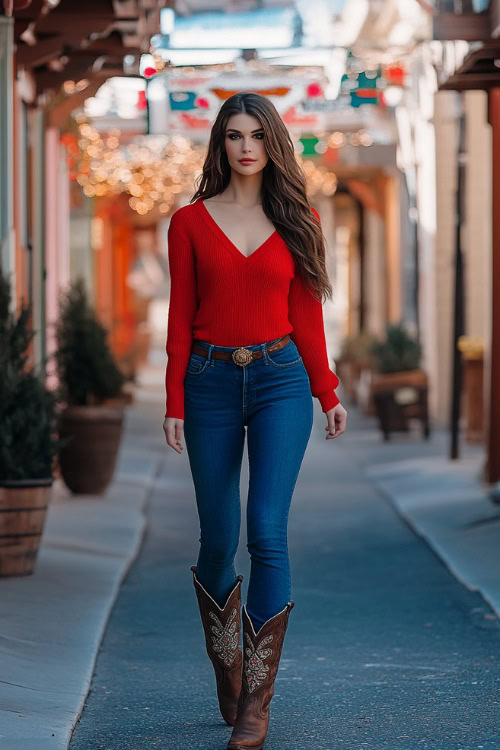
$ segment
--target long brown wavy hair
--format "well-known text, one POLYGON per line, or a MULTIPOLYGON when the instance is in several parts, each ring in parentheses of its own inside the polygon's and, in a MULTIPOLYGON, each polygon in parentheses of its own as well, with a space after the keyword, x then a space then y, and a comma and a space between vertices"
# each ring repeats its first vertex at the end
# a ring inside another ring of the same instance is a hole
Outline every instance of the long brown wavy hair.
POLYGON ((293 256, 298 271, 317 299, 332 297, 332 289, 326 269, 326 253, 324 237, 318 220, 311 210, 306 191, 306 177, 296 158, 292 141, 286 126, 272 102, 264 96, 253 92, 240 92, 229 97, 220 108, 211 130, 207 153, 197 189, 191 200, 210 198, 223 192, 231 180, 231 170, 224 146, 227 121, 233 114, 246 113, 258 119, 264 131, 264 142, 267 150, 268 160, 263 170, 261 197, 264 213, 272 222, 293 256))

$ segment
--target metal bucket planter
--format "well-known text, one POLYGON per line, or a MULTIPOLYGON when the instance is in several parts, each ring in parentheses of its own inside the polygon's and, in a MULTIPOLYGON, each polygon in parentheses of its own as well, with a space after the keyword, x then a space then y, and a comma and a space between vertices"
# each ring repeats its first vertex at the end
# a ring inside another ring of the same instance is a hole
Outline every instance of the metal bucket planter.
POLYGON ((91 406, 71 406, 64 411, 60 420, 59 431, 61 439, 69 438, 68 442, 62 447, 59 456, 59 464, 62 477, 68 488, 75 494, 102 494, 113 477, 123 428, 124 406, 118 403, 117 405, 91 406))
POLYGON ((0 482, 0 576, 15 576, 28 575, 33 573, 45 522, 53 478, 26 480, 5 480, 0 482))

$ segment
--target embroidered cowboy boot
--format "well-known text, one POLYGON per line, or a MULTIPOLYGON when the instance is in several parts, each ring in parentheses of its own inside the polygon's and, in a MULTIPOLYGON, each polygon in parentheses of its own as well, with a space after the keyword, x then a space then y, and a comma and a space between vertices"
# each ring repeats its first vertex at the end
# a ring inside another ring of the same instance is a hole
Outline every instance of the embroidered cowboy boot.
POLYGON ((243 639, 243 665, 242 686, 237 710, 236 721, 226 750, 259 750, 263 747, 267 734, 270 711, 270 702, 274 692, 274 684, 279 664, 284 638, 288 623, 289 614, 295 603, 290 601, 283 610, 265 622, 256 635, 251 620, 244 604, 242 617, 243 639))
POLYGON ((198 601, 201 619, 204 630, 208 656, 212 662, 215 672, 219 705, 222 716, 228 725, 233 726, 235 721, 237 705, 241 688, 242 673, 242 652, 240 646, 241 608, 241 582, 244 576, 238 575, 236 583, 229 595, 222 610, 199 581, 196 576, 197 566, 192 566, 193 581, 198 601))

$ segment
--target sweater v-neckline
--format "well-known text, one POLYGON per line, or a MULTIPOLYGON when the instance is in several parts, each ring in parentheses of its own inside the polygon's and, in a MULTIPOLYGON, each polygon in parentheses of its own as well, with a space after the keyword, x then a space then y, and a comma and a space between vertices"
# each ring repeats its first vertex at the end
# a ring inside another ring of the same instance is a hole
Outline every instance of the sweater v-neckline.
POLYGON ((251 253, 247 256, 243 254, 220 227, 210 213, 203 200, 199 198, 198 202, 202 210, 202 214, 208 225, 219 238, 231 253, 246 263, 250 261, 253 257, 264 249, 267 245, 278 233, 276 229, 251 253))

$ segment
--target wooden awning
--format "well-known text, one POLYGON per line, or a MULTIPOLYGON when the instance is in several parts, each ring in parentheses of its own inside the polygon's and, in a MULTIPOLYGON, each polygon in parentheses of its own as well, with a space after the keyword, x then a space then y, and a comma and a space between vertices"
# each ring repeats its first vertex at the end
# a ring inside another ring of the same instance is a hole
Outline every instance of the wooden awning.
POLYGON ((465 58, 461 66, 451 75, 439 85, 439 90, 454 90, 461 91, 478 89, 485 90, 500 86, 500 39, 492 39, 485 43, 479 48, 469 53, 465 58))
POLYGON ((136 59, 136 71, 138 74, 140 54, 149 50, 151 36, 159 31, 160 8, 165 4, 163 0, 58 0, 4 0, 4 12, 14 17, 14 36, 16 47, 15 64, 30 71, 35 80, 37 95, 49 89, 57 90, 65 80, 91 79, 97 70, 102 80, 107 69, 113 76, 123 72, 123 59, 125 55, 134 55, 136 59))

